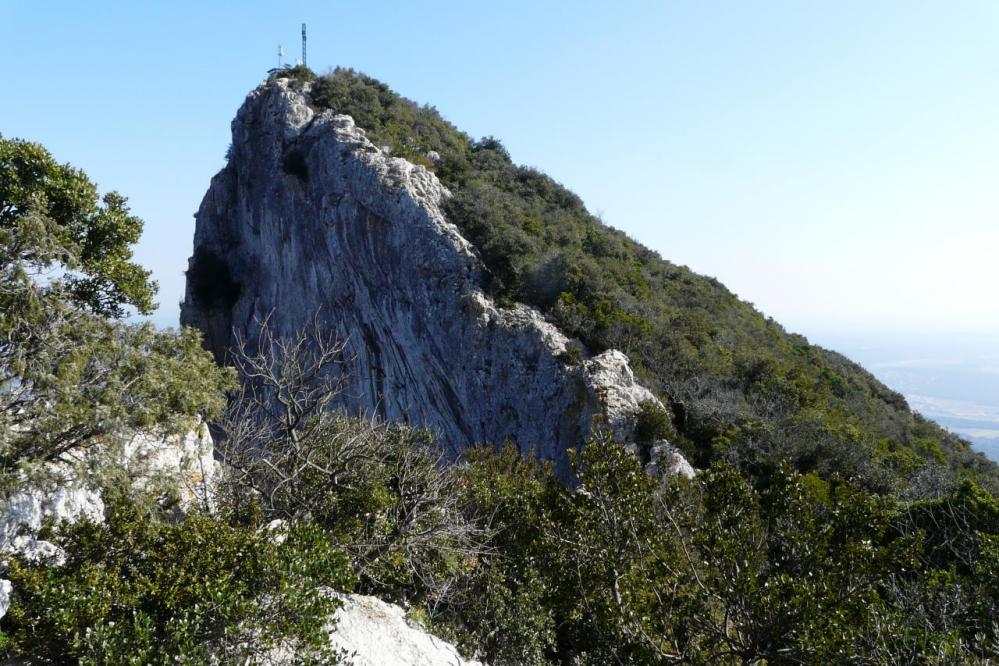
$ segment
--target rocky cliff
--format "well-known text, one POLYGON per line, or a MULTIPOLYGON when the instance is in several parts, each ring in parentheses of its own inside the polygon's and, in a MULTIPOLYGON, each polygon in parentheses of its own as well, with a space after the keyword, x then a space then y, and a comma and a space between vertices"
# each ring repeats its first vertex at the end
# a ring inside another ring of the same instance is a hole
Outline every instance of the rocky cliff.
MULTIPOLYGON (((484 268, 474 249, 441 212, 448 191, 429 170, 379 150, 349 116, 315 112, 308 103, 307 85, 280 79, 264 84, 250 94, 232 124, 232 145, 228 165, 214 178, 198 212, 181 323, 202 329, 209 348, 221 362, 236 336, 251 340, 260 321, 266 319, 276 335, 290 335, 317 320, 346 343, 356 363, 341 405, 350 411, 400 420, 431 429, 456 450, 478 442, 514 441, 523 449, 555 461, 561 475, 568 472, 566 453, 601 419, 623 437, 629 437, 640 402, 656 398, 636 382, 624 354, 611 350, 590 358, 533 309, 525 306, 500 307, 480 290, 484 268)), ((690 467, 669 451, 668 465, 690 467)))

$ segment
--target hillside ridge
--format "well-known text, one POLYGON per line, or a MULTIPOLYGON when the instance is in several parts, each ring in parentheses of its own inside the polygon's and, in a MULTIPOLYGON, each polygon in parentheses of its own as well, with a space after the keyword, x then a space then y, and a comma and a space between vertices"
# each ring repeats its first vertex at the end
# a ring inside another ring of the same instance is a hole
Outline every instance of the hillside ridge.
MULTIPOLYGON (((969 444, 910 410, 903 397, 844 356, 810 344, 803 336, 792 334, 739 299, 716 280, 675 265, 589 214, 579 197, 536 169, 517 166, 497 138, 471 139, 442 118, 436 109, 403 99, 383 83, 352 70, 338 69, 318 79, 305 69, 285 71, 264 86, 283 85, 302 97, 299 104, 321 117, 325 112, 350 116, 382 154, 390 154, 434 174, 451 195, 438 203, 447 224, 453 224, 482 264, 466 278, 501 306, 532 305, 567 338, 582 341, 582 357, 616 349, 625 353, 638 381, 662 400, 667 418, 656 417, 656 437, 670 440, 699 468, 719 458, 736 462, 745 474, 765 476, 786 458, 800 470, 826 479, 841 474, 879 492, 923 492, 920 486, 951 486, 965 476, 995 484, 996 466, 970 448, 969 444)), ((301 166, 297 152, 282 167, 301 166)))
MULTIPOLYGON (((444 216, 442 206, 450 195, 437 178, 422 166, 385 155, 348 116, 310 110, 305 91, 280 78, 253 91, 233 122, 233 152, 228 166, 215 178, 199 212, 182 322, 204 330, 209 348, 221 362, 238 339, 253 342, 264 321, 276 337, 288 337, 317 322, 324 332, 346 342, 346 384, 337 404, 346 411, 426 427, 456 452, 479 443, 512 441, 554 463, 563 479, 570 476, 567 452, 586 438, 598 420, 624 440, 633 439, 635 418, 644 403, 657 404, 655 396, 635 380, 625 355, 610 349, 584 359, 575 344, 531 307, 514 303, 500 308, 478 288, 484 268, 473 248, 444 216)), ((690 470, 665 442, 648 440, 643 454, 659 463, 664 453, 682 469, 690 470)))

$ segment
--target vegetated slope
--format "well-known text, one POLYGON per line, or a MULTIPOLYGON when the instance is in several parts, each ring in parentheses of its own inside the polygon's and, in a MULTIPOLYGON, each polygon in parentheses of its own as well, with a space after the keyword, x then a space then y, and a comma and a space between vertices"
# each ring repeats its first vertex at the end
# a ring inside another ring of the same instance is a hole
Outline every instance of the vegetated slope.
MULTIPOLYGON (((615 347, 627 353, 640 379, 663 399, 673 413, 658 427, 701 467, 720 457, 736 462, 745 472, 765 478, 781 458, 790 458, 799 469, 826 477, 839 472, 875 490, 931 491, 961 475, 995 481, 996 466, 970 449, 969 444, 910 410, 903 397, 842 355, 812 345, 737 298, 718 281, 673 264, 588 213, 580 198, 538 170, 516 165, 497 139, 473 140, 442 118, 436 109, 404 99, 381 82, 352 70, 338 69, 312 82, 311 104, 352 116, 373 142, 434 171, 454 195, 447 205, 447 216, 476 247, 489 272, 484 288, 496 298, 524 302, 539 308, 567 334, 580 338, 592 353, 615 347)), ((299 67, 289 75, 310 80, 312 73, 299 67)))

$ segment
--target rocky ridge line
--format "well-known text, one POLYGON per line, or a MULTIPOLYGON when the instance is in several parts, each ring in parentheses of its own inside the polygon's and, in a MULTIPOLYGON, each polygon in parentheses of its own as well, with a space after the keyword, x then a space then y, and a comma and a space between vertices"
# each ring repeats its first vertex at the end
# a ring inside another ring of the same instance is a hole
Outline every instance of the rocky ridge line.
MULTIPOLYGON (((276 335, 291 335, 320 318, 327 329, 346 342, 356 364, 340 405, 349 411, 428 427, 456 451, 480 442, 515 441, 523 451, 534 449, 539 457, 553 460, 561 477, 570 476, 566 452, 584 438, 599 420, 624 439, 631 437, 639 404, 657 398, 636 382, 625 355, 613 349, 587 359, 574 360, 583 346, 569 339, 530 306, 498 307, 479 287, 484 269, 472 246, 445 217, 441 205, 450 194, 432 172, 376 148, 349 116, 310 109, 306 85, 279 78, 262 85, 250 94, 233 122, 230 163, 215 177, 199 209, 181 323, 203 330, 208 347, 221 362, 237 335, 252 341, 260 321, 267 319, 276 335)), ((693 470, 674 449, 662 441, 651 450, 654 464, 690 475, 693 470)))

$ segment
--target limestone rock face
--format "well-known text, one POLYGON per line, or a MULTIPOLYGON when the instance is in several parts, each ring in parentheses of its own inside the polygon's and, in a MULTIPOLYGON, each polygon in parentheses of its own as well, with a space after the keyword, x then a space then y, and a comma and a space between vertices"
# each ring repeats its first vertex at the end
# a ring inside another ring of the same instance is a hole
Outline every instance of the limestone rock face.
POLYGON ((12 583, 7 580, 0 580, 0 618, 4 617, 9 609, 11 603, 12 583))
MULTIPOLYGON (((464 659, 454 645, 430 633, 407 619, 404 609, 371 596, 339 593, 324 587, 323 593, 338 597, 342 604, 333 617, 333 627, 329 632, 329 646, 353 666, 484 666, 481 662, 464 659)), ((301 663, 293 647, 282 646, 268 653, 263 663, 281 666, 301 663)))
POLYGON ((70 482, 66 484, 53 487, 32 487, 20 491, 5 502, 0 517, 0 553, 16 553, 34 561, 52 556, 58 561, 62 555, 54 544, 35 538, 45 519, 52 519, 57 522, 87 520, 100 523, 104 518, 104 503, 96 491, 81 484, 70 482))
POLYGON ((428 169, 388 155, 370 142, 349 116, 313 112, 300 85, 281 78, 253 90, 232 123, 232 149, 229 164, 215 176, 197 214, 195 238, 181 320, 204 331, 208 348, 222 361, 235 336, 252 341, 260 321, 267 319, 275 335, 290 335, 317 321, 346 343, 357 363, 341 406, 354 413, 379 416, 429 428, 456 451, 475 443, 513 441, 522 449, 554 461, 561 476, 569 475, 565 449, 577 445, 598 420, 627 438, 640 402, 656 398, 636 382, 624 354, 613 350, 575 363, 565 351, 574 344, 536 310, 525 306, 499 308, 479 287, 484 268, 473 247, 445 217, 441 206, 450 193, 428 169))
POLYGON ((335 649, 343 651, 354 666, 481 666, 480 662, 463 660, 454 645, 444 641, 409 623, 402 608, 382 601, 374 597, 358 595, 342 595, 343 606, 337 611, 335 628, 331 635, 331 643, 335 649))

